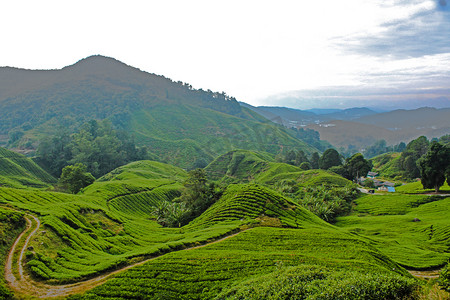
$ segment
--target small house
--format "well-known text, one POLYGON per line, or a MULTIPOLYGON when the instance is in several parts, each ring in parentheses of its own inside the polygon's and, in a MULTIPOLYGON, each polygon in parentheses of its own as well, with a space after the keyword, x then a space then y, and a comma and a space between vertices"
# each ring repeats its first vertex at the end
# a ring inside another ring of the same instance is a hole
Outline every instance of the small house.
POLYGON ((379 174, 376 172, 369 171, 367 175, 367 178, 374 179, 376 178, 374 177, 378 177, 379 174))

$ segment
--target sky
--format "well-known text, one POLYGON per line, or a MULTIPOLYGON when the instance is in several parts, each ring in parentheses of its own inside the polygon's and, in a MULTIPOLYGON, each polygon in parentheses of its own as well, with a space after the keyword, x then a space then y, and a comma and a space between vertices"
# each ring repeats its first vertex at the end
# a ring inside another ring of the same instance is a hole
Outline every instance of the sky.
POLYGON ((27 1, 0 1, 0 26, 1 30, 0 65, 32 69, 58 69, 95 54, 109 56, 145 71, 165 76, 174 80, 190 83, 193 87, 225 92, 241 101, 254 105, 286 106, 300 109, 333 107, 338 108, 361 106, 384 108, 414 108, 423 106, 450 107, 450 0, 368 0, 270 1, 260 0, 194 1, 179 0, 152 1, 54 0, 27 1))

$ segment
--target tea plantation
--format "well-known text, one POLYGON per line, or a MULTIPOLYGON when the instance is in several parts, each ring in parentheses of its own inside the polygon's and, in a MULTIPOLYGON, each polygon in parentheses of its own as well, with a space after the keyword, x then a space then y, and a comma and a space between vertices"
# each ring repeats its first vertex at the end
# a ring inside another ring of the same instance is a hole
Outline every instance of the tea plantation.
MULTIPOLYGON (((131 264, 154 258, 141 265, 119 273, 101 285, 71 297, 75 299, 394 299, 415 298, 420 284, 403 267, 414 269, 436 268, 445 264, 450 257, 450 230, 448 206, 450 198, 400 194, 368 195, 352 201, 354 191, 347 180, 327 171, 317 170, 302 171, 296 167, 268 160, 271 155, 233 152, 226 163, 213 162, 206 170, 214 170, 217 181, 228 182, 220 198, 197 218, 181 228, 163 227, 155 221, 154 209, 160 202, 171 202, 182 194, 184 182, 188 176, 186 171, 166 164, 148 161, 140 161, 121 167, 102 177, 76 195, 26 188, 0 187, 0 220, 18 220, 12 223, 15 229, 4 227, 15 236, 24 228, 22 214, 9 209, 9 207, 36 215, 41 221, 40 229, 31 238, 25 258, 26 270, 35 280, 56 285, 82 281, 131 264), (351 198, 342 201, 354 207, 350 215, 338 217, 335 225, 327 223, 300 205, 307 197, 310 205, 315 205, 323 199, 308 199, 314 194, 333 201, 343 193, 351 198), (252 168, 238 169, 245 165, 252 168), (233 164, 237 169, 231 172, 233 164)), ((13 238, 2 242, 8 250, 13 238)), ((0 226, 12 226, 6 221, 0 226)), ((0 287, 5 295, 10 292, 0 287)))

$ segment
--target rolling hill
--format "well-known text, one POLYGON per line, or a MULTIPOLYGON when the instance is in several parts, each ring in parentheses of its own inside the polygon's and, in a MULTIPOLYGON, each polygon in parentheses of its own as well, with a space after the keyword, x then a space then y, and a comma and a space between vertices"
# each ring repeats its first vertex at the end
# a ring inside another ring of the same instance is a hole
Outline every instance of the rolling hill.
POLYGON ((150 152, 163 161, 170 162, 185 168, 191 168, 197 160, 210 161, 218 155, 237 148, 264 151, 275 154, 284 149, 303 149, 307 154, 317 150, 300 140, 290 132, 246 108, 241 107, 235 99, 223 93, 193 89, 189 84, 173 81, 164 77, 144 72, 111 58, 100 56, 91 56, 61 70, 27 70, 11 68, 0 68, 0 134, 3 144, 8 143, 8 147, 36 148, 40 140, 46 136, 59 134, 64 131, 73 132, 82 124, 93 119, 101 120, 109 118, 115 127, 126 131, 134 136, 137 144, 147 146, 150 152))
POLYGON ((50 187, 50 184, 55 183, 57 180, 50 175, 30 159, 22 155, 0 147, 0 186, 20 188, 30 187, 43 188, 50 187))

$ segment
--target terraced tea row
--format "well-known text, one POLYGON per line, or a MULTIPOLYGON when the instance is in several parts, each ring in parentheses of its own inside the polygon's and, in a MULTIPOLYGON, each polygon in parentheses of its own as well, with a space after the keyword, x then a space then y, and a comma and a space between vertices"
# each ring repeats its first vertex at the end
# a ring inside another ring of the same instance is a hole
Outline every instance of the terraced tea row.
MULTIPOLYGON (((287 269, 291 266, 296 266, 298 274, 311 268, 321 270, 315 279, 323 279, 321 288, 310 293, 317 296, 330 285, 325 279, 338 268, 352 274, 371 274, 373 278, 377 276, 385 276, 385 282, 398 283, 398 289, 390 292, 399 293, 403 288, 404 294, 412 293, 415 283, 403 269, 361 240, 332 228, 312 227, 305 229, 289 229, 262 227, 251 229, 225 241, 194 250, 184 251, 169 254, 123 273, 101 286, 85 294, 81 299, 127 299, 131 298, 148 299, 162 298, 181 299, 212 299, 223 291, 223 298, 232 297, 235 292, 227 294, 226 290, 232 290, 234 286, 249 278, 256 280, 273 272, 275 274, 287 269)), ((368 281, 365 286, 375 285, 371 292, 373 297, 378 293, 381 286, 368 281)), ((306 277, 296 289, 309 282, 311 278, 306 277)))
POLYGON ((450 257, 450 212, 448 208, 450 204, 450 197, 444 197, 420 195, 397 195, 380 195, 366 196, 357 200, 356 212, 350 216, 338 218, 337 225, 361 236, 370 238, 371 243, 381 251, 397 262, 409 268, 418 269, 438 268, 446 263, 450 257))
POLYGON ((53 183, 57 181, 50 175, 30 159, 22 155, 0 147, 0 185, 21 188, 28 186, 30 187, 43 188, 49 187, 49 183, 53 183))

